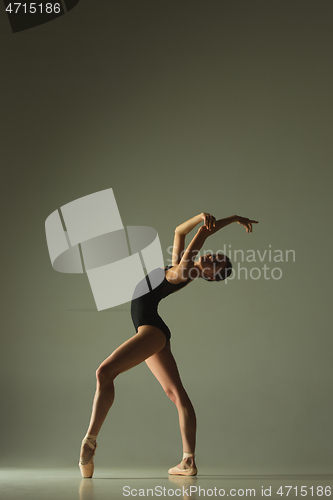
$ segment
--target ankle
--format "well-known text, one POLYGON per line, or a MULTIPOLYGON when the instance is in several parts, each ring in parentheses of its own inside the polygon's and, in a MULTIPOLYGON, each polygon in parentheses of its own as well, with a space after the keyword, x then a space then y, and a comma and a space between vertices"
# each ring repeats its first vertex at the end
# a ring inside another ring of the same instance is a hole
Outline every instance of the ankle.
POLYGON ((83 439, 84 442, 89 444, 95 446, 97 437, 97 435, 93 435, 88 433, 87 432, 83 439))
POLYGON ((89 453, 96 448, 97 444, 96 442, 97 436, 98 435, 92 435, 88 433, 84 436, 84 437, 82 441, 81 448, 82 451, 85 455, 85 453, 89 453))
POLYGON ((183 455, 183 460, 182 458, 183 463, 184 463, 192 467, 194 465, 195 461, 194 459, 195 455, 194 453, 188 453, 184 452, 183 455))
POLYGON ((97 435, 93 435, 88 433, 86 433, 85 438, 87 438, 89 440, 96 440, 98 436, 97 435))

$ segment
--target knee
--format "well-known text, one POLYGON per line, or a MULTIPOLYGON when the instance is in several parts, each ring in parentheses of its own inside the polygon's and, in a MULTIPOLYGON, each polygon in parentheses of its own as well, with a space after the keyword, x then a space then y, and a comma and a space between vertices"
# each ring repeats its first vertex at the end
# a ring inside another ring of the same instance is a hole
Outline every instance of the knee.
POLYGON ((115 371, 112 365, 105 365, 101 364, 96 371, 96 376, 97 382, 101 385, 105 385, 112 384, 114 379, 115 379, 116 375, 115 371))
POLYGON ((172 388, 168 387, 166 389, 165 387, 165 392, 169 399, 177 406, 180 400, 178 392, 172 388))

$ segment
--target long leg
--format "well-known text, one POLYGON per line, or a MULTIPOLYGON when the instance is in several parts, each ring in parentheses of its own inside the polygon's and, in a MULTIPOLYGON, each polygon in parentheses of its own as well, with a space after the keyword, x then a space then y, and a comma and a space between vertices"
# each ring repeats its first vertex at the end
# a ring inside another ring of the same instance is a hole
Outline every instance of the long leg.
MULTIPOLYGON (((166 342, 165 336, 161 330, 153 326, 146 325, 139 327, 137 334, 117 348, 109 357, 105 359, 96 371, 97 384, 89 427, 87 432, 88 434, 97 436, 111 406, 114 400, 114 379, 121 373, 139 364, 161 350, 165 346, 166 342)), ((81 450, 81 456, 88 458, 93 452, 86 444, 81 450)))
MULTIPOLYGON (((182 384, 175 360, 171 352, 170 343, 168 342, 163 349, 146 359, 146 364, 160 383, 168 397, 173 401, 177 408, 179 416, 179 422, 183 445, 183 452, 194 453, 196 438, 196 417, 194 409, 190 400, 182 384)), ((194 463, 193 459, 188 462, 194 463)))

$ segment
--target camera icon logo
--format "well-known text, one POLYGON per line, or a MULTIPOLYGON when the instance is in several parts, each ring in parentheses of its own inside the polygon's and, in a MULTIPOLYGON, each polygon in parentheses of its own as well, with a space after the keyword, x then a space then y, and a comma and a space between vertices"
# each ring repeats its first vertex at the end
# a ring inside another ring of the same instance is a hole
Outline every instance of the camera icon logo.
MULTIPOLYGON (((52 212, 45 221, 46 239, 52 266, 56 271, 66 273, 86 273, 88 278, 98 311, 103 310, 128 302, 133 298, 137 298, 151 291, 148 282, 144 282, 136 288, 137 284, 148 274, 155 269, 164 267, 163 256, 159 238, 156 230, 150 227, 142 226, 130 226, 124 227, 120 215, 114 195, 112 188, 88 195, 73 201, 52 212)), ((153 273, 154 279, 149 282, 152 289, 156 288, 162 281, 165 273, 153 273)))

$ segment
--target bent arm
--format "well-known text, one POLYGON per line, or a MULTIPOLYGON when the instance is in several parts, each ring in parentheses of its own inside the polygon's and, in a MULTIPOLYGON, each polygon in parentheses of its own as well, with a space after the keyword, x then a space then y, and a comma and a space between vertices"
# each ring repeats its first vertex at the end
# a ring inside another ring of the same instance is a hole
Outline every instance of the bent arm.
MULTIPOLYGON (((177 274, 183 277, 181 279, 186 279, 194 265, 194 262, 207 237, 210 236, 230 224, 236 222, 245 227, 247 232, 252 232, 252 223, 258 223, 258 221, 253 220, 235 215, 215 221, 214 216, 208 216, 213 218, 212 219, 208 219, 202 215, 206 216, 210 214, 201 214, 201 219, 204 218, 205 222, 205 225, 201 226, 183 254, 183 255, 179 261, 172 265, 177 265, 177 274)), ((193 223, 198 219, 195 217, 183 225, 184 230, 187 230, 193 223)), ((185 240, 185 235, 182 236, 185 240)))
POLYGON ((215 226, 210 229, 209 234, 213 234, 221 229, 234 222, 238 222, 238 218, 237 214, 226 218, 220 219, 215 222, 215 226))
POLYGON ((209 230, 206 227, 207 231, 207 235, 210 235, 215 233, 226 226, 234 222, 236 222, 241 225, 245 227, 247 232, 252 232, 252 225, 253 223, 257 224, 259 222, 254 220, 253 220, 243 217, 237 215, 233 215, 233 216, 222 219, 216 221, 214 226, 209 230))
POLYGON ((174 241, 172 257, 172 265, 177 266, 178 265, 183 275, 191 269, 197 254, 202 247, 207 237, 215 233, 226 226, 236 222, 246 228, 247 233, 252 232, 252 223, 258 224, 258 221, 257 221, 236 215, 217 220, 211 215, 206 213, 201 213, 176 227, 174 241), (187 248, 184 253, 185 243, 185 236, 198 224, 202 221, 204 219, 205 225, 201 226, 187 248))
MULTIPOLYGON (((215 233, 224 227, 234 222, 238 222, 238 218, 235 214, 234 216, 229 217, 215 221, 215 217, 213 224, 207 223, 199 228, 196 234, 188 246, 179 262, 177 270, 184 280, 187 278, 190 271, 194 267, 194 262, 206 239, 211 235, 215 233)), ((193 221, 197 218, 194 218, 187 222, 193 221)), ((201 215, 207 215, 206 213, 201 215)), ((201 216, 201 220, 202 218, 206 218, 201 216)))
POLYGON ((197 215, 185 222, 176 227, 175 232, 173 245, 172 258, 172 266, 176 266, 180 263, 185 246, 185 236, 198 224, 204 219, 204 214, 202 213, 197 215))
POLYGON ((177 273, 179 277, 183 280, 187 280, 189 276, 190 270, 194 267, 194 263, 197 256, 204 243, 208 236, 209 231, 205 226, 201 226, 197 232, 184 252, 179 263, 177 267, 177 273))

